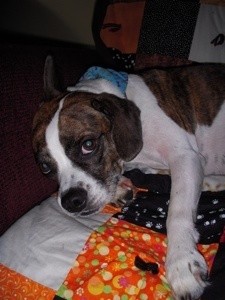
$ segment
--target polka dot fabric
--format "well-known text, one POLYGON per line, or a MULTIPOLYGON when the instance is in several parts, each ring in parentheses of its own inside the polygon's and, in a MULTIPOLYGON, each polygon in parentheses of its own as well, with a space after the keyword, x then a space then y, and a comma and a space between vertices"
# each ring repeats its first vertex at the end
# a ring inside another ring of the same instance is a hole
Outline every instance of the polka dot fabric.
MULTIPOLYGON (((88 300, 94 299, 103 300, 146 300, 155 299, 166 300, 172 299, 171 292, 165 277, 165 271, 164 267, 166 251, 166 236, 150 230, 112 217, 96 231, 91 234, 82 252, 76 259, 64 282, 58 291, 55 299, 88 300), (159 267, 159 272, 156 276, 150 272, 143 271, 137 268, 134 264, 135 258, 138 254, 145 262, 156 262, 159 267)), ((210 245, 199 245, 199 250, 204 256, 209 267, 211 267, 218 245, 212 244, 210 245)))

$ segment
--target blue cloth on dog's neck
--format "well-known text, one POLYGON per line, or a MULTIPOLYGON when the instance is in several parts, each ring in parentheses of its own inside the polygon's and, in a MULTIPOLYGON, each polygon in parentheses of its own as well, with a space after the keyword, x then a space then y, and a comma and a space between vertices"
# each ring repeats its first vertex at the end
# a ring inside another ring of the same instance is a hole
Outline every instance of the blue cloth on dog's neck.
POLYGON ((125 72, 118 72, 114 70, 110 69, 106 69, 101 67, 94 66, 94 67, 89 68, 86 72, 80 79, 79 81, 86 80, 101 79, 105 79, 107 80, 119 88, 121 92, 125 95, 128 79, 128 74, 125 72))

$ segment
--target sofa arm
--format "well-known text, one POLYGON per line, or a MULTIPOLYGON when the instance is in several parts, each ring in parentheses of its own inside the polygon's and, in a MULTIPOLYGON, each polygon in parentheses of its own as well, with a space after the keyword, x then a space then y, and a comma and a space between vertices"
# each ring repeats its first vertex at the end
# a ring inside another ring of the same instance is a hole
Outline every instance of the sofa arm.
POLYGON ((64 86, 73 85, 81 75, 90 65, 99 64, 100 60, 95 51, 84 46, 65 43, 53 43, 34 41, 30 42, 28 41, 18 42, 5 42, 1 44, 0 51, 0 80, 1 84, 0 93, 0 145, 1 149, 0 162, 0 176, 1 180, 0 185, 0 233, 2 233, 14 222, 21 216, 34 206, 38 204, 57 190, 57 184, 43 176, 39 170, 35 162, 32 149, 31 136, 32 121, 35 113, 42 99, 43 91, 43 69, 46 56, 50 53, 54 55, 56 63, 60 68, 64 86))

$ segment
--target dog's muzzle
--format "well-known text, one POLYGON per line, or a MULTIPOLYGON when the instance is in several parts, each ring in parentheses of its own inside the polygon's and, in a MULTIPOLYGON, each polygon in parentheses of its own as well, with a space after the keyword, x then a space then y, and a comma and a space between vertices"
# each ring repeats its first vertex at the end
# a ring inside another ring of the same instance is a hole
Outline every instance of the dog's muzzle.
POLYGON ((61 204, 63 208, 67 211, 71 213, 75 213, 80 212, 86 207, 87 203, 87 191, 82 188, 72 188, 63 193, 63 194, 61 198, 61 204))

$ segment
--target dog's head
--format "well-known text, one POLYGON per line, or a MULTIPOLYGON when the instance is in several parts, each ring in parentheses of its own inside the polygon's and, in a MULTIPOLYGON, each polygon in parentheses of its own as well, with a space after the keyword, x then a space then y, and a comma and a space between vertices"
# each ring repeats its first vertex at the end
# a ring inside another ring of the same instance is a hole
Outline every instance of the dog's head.
POLYGON ((113 201, 116 191, 118 182, 121 176, 123 162, 131 160, 135 157, 142 147, 142 135, 139 110, 131 101, 122 99, 110 94, 105 93, 97 94, 81 91, 77 91, 70 93, 62 93, 56 87, 53 79, 54 75, 52 58, 48 57, 46 61, 44 76, 45 100, 36 114, 33 124, 33 147, 36 159, 43 173, 59 181, 59 192, 58 201, 63 210, 69 214, 82 216, 95 213, 101 209, 106 203, 113 201))

